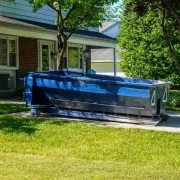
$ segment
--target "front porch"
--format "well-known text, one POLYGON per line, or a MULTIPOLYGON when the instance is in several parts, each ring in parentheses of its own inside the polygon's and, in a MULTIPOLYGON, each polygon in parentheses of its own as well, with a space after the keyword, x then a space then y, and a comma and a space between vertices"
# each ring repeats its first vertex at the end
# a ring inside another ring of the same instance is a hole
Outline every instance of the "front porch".
MULTIPOLYGON (((57 57, 51 56, 51 52, 57 51, 57 33, 55 25, 49 25, 42 23, 36 23, 38 22, 20 20, 3 17, 6 21, 0 22, 0 33, 0 92, 3 97, 6 95, 2 92, 6 92, 12 93, 15 89, 20 87, 23 83, 23 78, 28 72, 35 71, 40 71, 57 70, 57 57)), ((98 32, 84 31, 81 30, 74 33, 72 37, 68 41, 68 45, 66 53, 64 57, 64 70, 75 71, 86 73, 88 69, 91 69, 91 55, 89 58, 85 58, 84 53, 85 50, 89 50, 96 48, 112 48, 114 52, 114 75, 116 75, 116 45, 117 41, 110 37, 102 34, 98 32)))

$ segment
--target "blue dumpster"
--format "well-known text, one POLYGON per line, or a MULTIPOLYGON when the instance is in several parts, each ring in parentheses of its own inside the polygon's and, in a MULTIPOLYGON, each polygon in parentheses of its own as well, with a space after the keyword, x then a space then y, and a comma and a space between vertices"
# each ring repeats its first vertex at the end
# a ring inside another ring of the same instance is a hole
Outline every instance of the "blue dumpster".
POLYGON ((31 115, 37 116, 41 113, 48 113, 66 116, 84 118, 108 120, 116 121, 133 122, 152 124, 156 124, 162 120, 167 119, 167 115, 163 115, 168 98, 169 89, 171 82, 166 82, 142 79, 121 77, 93 74, 87 74, 75 72, 63 71, 50 71, 46 72, 31 72, 25 79, 25 84, 26 90, 24 93, 24 99, 26 103, 31 109, 31 115))

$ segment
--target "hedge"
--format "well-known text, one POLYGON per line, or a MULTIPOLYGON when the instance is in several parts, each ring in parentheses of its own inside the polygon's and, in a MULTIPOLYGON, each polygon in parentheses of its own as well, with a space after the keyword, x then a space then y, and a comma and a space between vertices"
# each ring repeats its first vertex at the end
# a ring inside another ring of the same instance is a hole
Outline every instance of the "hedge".
POLYGON ((168 105, 169 106, 176 107, 180 107, 180 91, 176 90, 171 90, 169 94, 169 98, 167 106, 168 105))

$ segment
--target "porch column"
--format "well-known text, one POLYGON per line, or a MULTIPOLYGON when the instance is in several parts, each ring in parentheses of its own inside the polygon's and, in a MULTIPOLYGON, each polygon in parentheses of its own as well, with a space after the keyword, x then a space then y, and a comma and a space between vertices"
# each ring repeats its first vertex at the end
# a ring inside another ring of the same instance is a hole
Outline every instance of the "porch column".
POLYGON ((84 56, 84 53, 83 53, 86 48, 86 45, 84 43, 82 46, 82 72, 85 73, 86 73, 86 60, 84 56))
POLYGON ((116 48, 113 48, 114 56, 114 76, 116 76, 116 48))

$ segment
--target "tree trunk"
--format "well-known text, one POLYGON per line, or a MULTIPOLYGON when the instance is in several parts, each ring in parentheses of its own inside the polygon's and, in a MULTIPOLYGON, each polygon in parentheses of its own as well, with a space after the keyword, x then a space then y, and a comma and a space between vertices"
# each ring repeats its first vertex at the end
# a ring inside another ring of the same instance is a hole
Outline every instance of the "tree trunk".
POLYGON ((62 48, 61 48, 57 51, 59 52, 58 55, 58 70, 62 70, 63 69, 64 59, 65 58, 63 58, 65 53, 67 49, 67 40, 64 40, 63 44, 62 42, 62 48))
POLYGON ((63 35, 60 34, 57 36, 58 40, 58 70, 62 70, 63 68, 64 58, 63 58, 65 53, 67 49, 67 36, 63 34, 63 35))
POLYGON ((171 33, 169 32, 168 31, 165 26, 165 11, 163 10, 162 25, 164 36, 169 48, 170 53, 173 59, 175 65, 178 72, 180 72, 180 65, 177 58, 176 52, 172 44, 171 43, 170 35, 167 33, 171 33))

